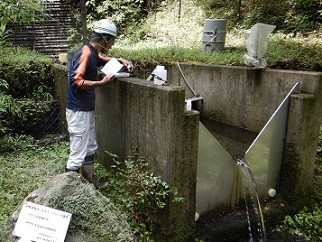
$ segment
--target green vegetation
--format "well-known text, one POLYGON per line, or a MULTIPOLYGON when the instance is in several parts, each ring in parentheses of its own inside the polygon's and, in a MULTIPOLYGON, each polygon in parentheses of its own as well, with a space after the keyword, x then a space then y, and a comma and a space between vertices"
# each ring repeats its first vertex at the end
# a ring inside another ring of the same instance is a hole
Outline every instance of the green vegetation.
MULTIPOLYGON (((234 66, 245 66, 243 58, 243 55, 247 53, 247 50, 245 46, 226 47, 224 51, 219 52, 207 53, 202 52, 199 48, 189 48, 170 46, 169 47, 165 46, 165 47, 154 48, 128 49, 119 48, 111 50, 111 54, 115 54, 117 56, 126 56, 134 62, 143 67, 149 64, 155 65, 160 64, 173 64, 177 62, 194 63, 214 64, 234 66)), ((322 54, 321 41, 310 40, 305 38, 301 39, 287 39, 281 34, 277 34, 272 37, 268 47, 268 51, 265 56, 264 56, 268 63, 267 67, 278 69, 308 70, 317 71, 322 71, 322 60, 320 57, 322 54)))
MULTIPOLYGON (((270 0, 263 2, 248 0, 231 1, 217 0, 182 0, 179 7, 179 1, 143 0, 130 1, 126 0, 109 1, 99 0, 87 1, 88 22, 89 34, 91 29, 93 22, 100 18, 108 16, 116 22, 119 28, 119 38, 110 53, 111 55, 127 57, 143 68, 148 64, 172 64, 176 62, 202 63, 239 66, 245 66, 243 56, 247 51, 244 39, 244 31, 259 22, 276 25, 276 28, 269 39, 267 52, 264 57, 268 62, 267 66, 273 68, 322 71, 322 40, 321 31, 322 17, 319 11, 321 3, 317 0, 308 0, 282 1, 277 6, 275 0, 270 0), (225 49, 219 52, 206 53, 202 52, 202 42, 203 26, 205 18, 226 18, 227 22, 225 49), (239 8, 237 2, 241 3, 239 8)), ((71 39, 74 50, 81 45, 80 25, 77 29, 71 30, 71 39)), ((7 4, 11 1, 7 0, 0 7, 0 11, 6 11, 7 4)), ((79 11, 75 11, 78 15, 74 18, 80 23, 79 11)), ((18 1, 25 6, 29 0, 18 1)), ((30 13, 35 11, 36 7, 31 5, 30 13)), ((37 21, 31 17, 29 21, 37 21)), ((0 23, 4 21, 0 17, 0 23)))
MULTIPOLYGON (((132 229, 140 241, 152 241, 152 236, 159 224, 157 219, 157 215, 167 205, 170 194, 173 198, 173 202, 181 202, 183 199, 178 196, 178 192, 175 188, 171 187, 158 176, 154 175, 153 171, 149 169, 147 161, 143 158, 134 153, 127 158, 124 162, 120 161, 117 156, 110 154, 114 160, 114 164, 111 168, 106 170, 103 166, 97 164, 96 169, 97 175, 102 179, 109 181, 109 189, 101 193, 112 200, 121 213, 125 215, 132 229)), ((58 141, 51 137, 40 141, 34 139, 29 136, 19 136, 1 140, 0 144, 11 148, 11 152, 5 152, 1 154, 0 161, 1 171, 2 175, 0 179, 0 227, 4 224, 6 220, 15 211, 22 201, 29 193, 45 184, 51 177, 62 172, 68 157, 68 142, 62 140, 58 141)), ((70 211, 70 206, 67 211, 75 213, 75 220, 71 226, 80 226, 86 229, 90 228, 89 223, 82 218, 78 211, 70 211)), ((58 206, 65 206, 62 196, 58 206)))
POLYGON ((57 172, 57 165, 62 162, 66 162, 68 147, 67 142, 63 142, 51 145, 45 146, 38 141, 29 136, 11 136, 1 139, 1 148, 10 147, 10 152, 5 153, 1 152, 0 161, 1 170, 0 187, 0 222, 1 227, 5 221, 14 211, 26 196, 32 191, 39 188, 43 184, 47 182, 49 178, 57 172))
MULTIPOLYGON (((245 66, 243 56, 247 51, 244 38, 244 31, 259 22, 276 25, 274 32, 269 37, 268 48, 264 58, 268 61, 267 66, 271 68, 322 71, 322 44, 321 27, 322 19, 317 7, 320 3, 316 0, 283 1, 278 6, 274 0, 262 2, 247 0, 241 0, 240 19, 237 21, 238 11, 237 1, 211 0, 196 1, 192 0, 182 0, 181 9, 178 1, 137 1, 136 10, 123 8, 127 4, 128 0, 109 1, 91 0, 89 4, 88 17, 89 21, 88 25, 89 29, 95 20, 102 17, 109 16, 118 24, 120 36, 109 54, 126 57, 144 69, 148 64, 172 64, 176 62, 201 63, 240 66, 245 66), (202 52, 202 38, 205 18, 223 18, 227 19, 225 46, 224 51, 207 53, 202 52), (140 9, 141 13, 138 21, 137 14, 140 9), (127 15, 134 10, 135 14, 127 15), (307 6, 316 6, 311 9, 307 6), (113 11, 113 16, 108 14, 113 11)), ((74 39, 75 49, 80 46, 80 40, 74 39)), ((72 30, 77 32, 81 30, 72 30)))
MULTIPOLYGON (((55 129, 55 120, 52 115, 57 111, 57 106, 53 97, 53 85, 54 81, 52 71, 53 60, 41 55, 19 47, 2 47, 0 51, 1 58, 0 63, 0 136, 11 133, 28 134, 36 134, 40 135, 43 132, 53 128, 55 129), (44 116, 48 123, 44 127, 44 116)), ((2 150, 0 146, 0 151, 2 150)))
MULTIPOLYGON (((282 1, 277 6, 275 0, 260 1, 246 0, 235 1, 215 0, 182 0, 180 16, 178 1, 143 0, 131 1, 125 0, 111 1, 89 0, 88 4, 90 27, 92 22, 113 12, 112 18, 119 26, 120 36, 110 54, 127 57, 143 68, 147 65, 172 64, 176 62, 219 64, 223 65, 244 66, 242 57, 247 51, 244 41, 243 32, 259 21, 277 25, 276 30, 269 38, 268 49, 265 58, 270 68, 292 69, 322 71, 322 63, 321 6, 318 0, 304 0, 282 1), (219 52, 205 53, 201 50, 201 41, 203 29, 203 21, 207 18, 224 18, 228 20, 225 49, 219 52)), ((54 138, 43 141, 22 134, 29 134, 33 130, 38 132, 43 118, 55 110, 53 97, 51 67, 54 61, 44 56, 22 48, 9 46, 6 41, 7 31, 6 26, 10 23, 27 23, 38 21, 43 6, 36 1, 29 0, 17 1, 5 0, 0 3, 0 137, 0 165, 1 169, 0 188, 0 226, 4 223, 28 193, 47 182, 50 177, 61 172, 68 156, 68 142, 51 143, 54 138)), ((147 163, 143 158, 133 154, 124 161, 125 167, 120 168, 120 161, 115 157, 115 164, 108 172, 101 166, 96 166, 101 178, 110 179, 111 188, 105 195, 110 197, 122 212, 126 214, 133 229, 141 240, 149 241, 157 224, 155 213, 164 207, 170 194, 177 195, 177 191, 174 190, 148 170, 147 163)), ((288 216, 275 230, 299 234, 311 241, 321 241, 322 165, 322 133, 321 131, 314 182, 315 195, 309 204, 295 216, 288 216)))
POLYGON ((228 29, 230 30, 237 26, 248 28, 258 22, 273 24, 277 26, 277 30, 282 30, 291 33, 299 32, 306 33, 321 28, 322 19, 320 10, 321 8, 321 2, 317 0, 280 0, 278 6, 274 0, 259 1, 249 0, 238 0, 234 1, 218 0, 156 0, 137 0, 133 1, 123 0, 110 1, 102 0, 91 0, 87 2, 89 22, 108 16, 114 20, 120 27, 122 33, 126 33, 132 36, 135 35, 133 31, 137 31, 141 33, 135 36, 142 38, 147 37, 143 34, 146 29, 146 17, 150 17, 157 18, 157 14, 165 9, 171 9, 176 12, 175 18, 170 22, 165 22, 167 26, 177 21, 185 22, 184 15, 188 12, 191 17, 189 20, 195 22, 194 17, 198 14, 202 13, 203 19, 208 18, 224 18, 229 20, 228 29))
POLYGON ((32 22, 40 20, 39 17, 40 17, 39 12, 43 12, 44 6, 41 1, 27 0, 20 0, 16 1, 8 0, 2 0, 0 3, 0 44, 5 41, 7 34, 8 34, 7 25, 10 24, 33 23, 32 22))
POLYGON ((160 236, 161 231, 156 229, 160 226, 160 222, 158 219, 158 215, 165 207, 168 202, 170 195, 173 197, 171 202, 181 202, 183 198, 179 198, 177 189, 175 187, 171 187, 151 170, 149 168, 149 164, 144 158, 133 152, 123 162, 114 154, 108 153, 113 159, 113 165, 106 171, 103 167, 99 167, 101 176, 109 181, 109 189, 101 192, 114 202, 120 211, 127 216, 128 222, 129 222, 139 241, 152 241, 153 233, 157 232, 160 236), (105 173, 107 175, 101 175, 105 173))
POLYGON ((119 31, 124 31, 129 26, 137 25, 141 21, 143 12, 142 11, 144 7, 144 0, 131 0, 133 1, 124 0, 104 1, 90 0, 86 2, 87 6, 87 10, 89 14, 88 19, 90 23, 98 19, 106 18, 107 13, 112 20, 119 26, 119 31))
POLYGON ((277 227, 276 231, 282 232, 286 232, 297 235, 302 236, 308 241, 322 241, 322 230, 321 226, 322 220, 322 212, 319 206, 315 205, 312 209, 305 208, 298 213, 294 216, 289 216, 289 215, 284 218, 283 224, 277 227))
POLYGON ((277 26, 277 30, 282 30, 288 32, 298 32, 305 33, 321 27, 321 15, 320 11, 321 7, 321 2, 314 0, 296 0, 292 1, 284 0, 278 2, 278 4, 273 0, 260 1, 244 0, 233 1, 217 0, 201 0, 197 3, 207 12, 207 17, 216 18, 225 18, 231 20, 230 28, 237 24, 248 28, 258 22, 269 23, 277 26))

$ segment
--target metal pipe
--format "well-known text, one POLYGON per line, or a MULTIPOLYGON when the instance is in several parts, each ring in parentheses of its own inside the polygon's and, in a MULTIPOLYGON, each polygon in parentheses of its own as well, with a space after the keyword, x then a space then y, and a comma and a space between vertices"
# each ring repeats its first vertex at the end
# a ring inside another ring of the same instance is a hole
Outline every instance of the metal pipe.
POLYGON ((199 95, 199 94, 196 93, 193 89, 184 75, 181 68, 179 64, 179 62, 177 62, 177 64, 179 71, 185 82, 191 91, 194 95, 196 97, 200 96, 199 95))

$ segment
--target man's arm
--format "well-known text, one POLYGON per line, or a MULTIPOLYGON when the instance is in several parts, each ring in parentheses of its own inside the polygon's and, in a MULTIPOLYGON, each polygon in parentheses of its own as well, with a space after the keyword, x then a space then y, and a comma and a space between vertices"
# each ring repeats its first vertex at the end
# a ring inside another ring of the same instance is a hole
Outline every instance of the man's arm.
POLYGON ((83 83, 80 88, 83 89, 89 89, 98 87, 106 85, 110 83, 114 80, 114 77, 109 76, 111 75, 106 75, 102 80, 98 81, 96 81, 84 80, 83 83))

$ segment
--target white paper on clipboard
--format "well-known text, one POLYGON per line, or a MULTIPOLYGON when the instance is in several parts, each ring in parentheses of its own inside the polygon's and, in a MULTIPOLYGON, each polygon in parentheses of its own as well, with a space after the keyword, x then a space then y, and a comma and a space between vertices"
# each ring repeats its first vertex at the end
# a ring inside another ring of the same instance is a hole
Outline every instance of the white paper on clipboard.
POLYGON ((109 60, 101 70, 105 75, 110 75, 116 77, 114 78, 125 77, 129 77, 130 75, 130 73, 124 72, 119 72, 124 66, 124 65, 120 63, 117 59, 113 58, 109 60))

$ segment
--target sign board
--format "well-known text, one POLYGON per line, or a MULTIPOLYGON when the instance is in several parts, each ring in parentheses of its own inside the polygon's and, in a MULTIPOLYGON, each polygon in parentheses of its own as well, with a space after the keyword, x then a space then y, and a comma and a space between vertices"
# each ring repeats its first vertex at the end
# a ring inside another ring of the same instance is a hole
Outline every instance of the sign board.
POLYGON ((13 231, 13 235, 22 238, 18 241, 23 241, 48 242, 64 242, 72 214, 62 211, 54 209, 41 205, 25 201, 23 205, 17 222, 13 231))

